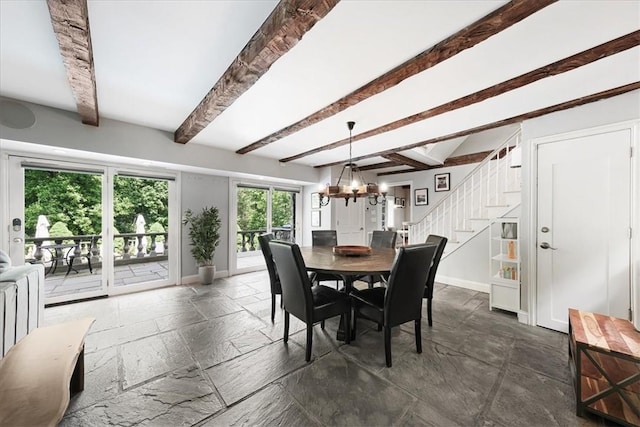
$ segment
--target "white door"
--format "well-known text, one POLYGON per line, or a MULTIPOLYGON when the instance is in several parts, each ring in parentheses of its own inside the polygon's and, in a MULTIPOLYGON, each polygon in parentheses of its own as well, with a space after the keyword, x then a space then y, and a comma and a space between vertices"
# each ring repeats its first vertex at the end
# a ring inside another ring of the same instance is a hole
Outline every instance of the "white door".
POLYGON ((362 198, 354 203, 352 198, 346 207, 343 199, 334 199, 333 201, 336 205, 335 211, 336 217, 337 240, 339 245, 364 245, 368 243, 365 240, 364 223, 364 219, 366 204, 368 203, 367 199, 362 198))
POLYGON ((565 332, 568 328, 568 307, 627 319, 630 306, 630 269, 631 133, 626 129, 542 143, 537 146, 538 211, 537 218, 537 325, 565 332))

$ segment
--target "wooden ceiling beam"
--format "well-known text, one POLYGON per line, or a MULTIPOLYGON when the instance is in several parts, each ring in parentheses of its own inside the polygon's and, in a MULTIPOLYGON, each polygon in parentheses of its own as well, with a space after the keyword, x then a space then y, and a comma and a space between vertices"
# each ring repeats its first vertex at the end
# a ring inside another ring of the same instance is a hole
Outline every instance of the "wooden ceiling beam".
POLYGON ((99 126, 99 115, 95 74, 87 4, 87 0, 47 0, 48 7, 54 32, 58 41, 66 72, 82 123, 95 126, 99 126))
MULTIPOLYGON (((492 150, 480 152, 464 155, 448 158, 443 164, 439 165, 430 166, 429 169, 434 169, 455 166, 476 163, 478 163, 482 161, 494 151, 492 150)), ((381 176, 398 174, 412 172, 417 172, 422 170, 418 169, 413 168, 415 169, 406 170, 383 172, 377 174, 377 176, 381 176)))
POLYGON ((263 147, 345 110, 400 83, 406 79, 438 64, 506 29, 556 1, 557 0, 539 0, 535 1, 521 0, 514 0, 499 8, 451 36, 443 40, 409 60, 331 104, 299 121, 236 151, 239 154, 245 154, 263 147))
POLYGON ((263 74, 267 72, 273 63, 292 48, 312 27, 332 10, 339 0, 281 0, 269 16, 205 97, 175 132, 174 137, 175 142, 184 144, 192 139, 254 84, 263 74))
MULTIPOLYGON (((408 150, 430 144, 445 141, 451 139, 470 135, 484 131, 521 122, 529 119, 591 103, 606 99, 636 90, 640 89, 640 81, 631 83, 561 103, 498 121, 431 139, 411 144, 358 157, 352 158, 353 163, 359 161, 374 157, 380 157, 400 151, 408 150)), ((345 162, 335 162, 314 166, 318 168, 337 165, 345 162)))
MULTIPOLYGON (((544 78, 564 73, 604 58, 638 46, 640 42, 640 31, 636 31, 545 66, 482 90, 410 116, 395 121, 359 134, 352 136, 352 143, 422 121, 432 117, 475 104, 505 93, 525 86, 544 78)), ((310 155, 340 147, 349 143, 349 138, 347 138, 288 157, 280 160, 280 162, 287 162, 299 159, 310 155)))
POLYGON ((425 170, 430 168, 430 165, 427 164, 397 153, 389 154, 381 157, 383 157, 389 160, 394 161, 401 164, 413 167, 414 169, 421 170, 425 170))
POLYGON ((362 171, 366 171, 386 168, 400 166, 401 164, 397 162, 393 161, 387 161, 389 162, 384 162, 372 164, 364 166, 359 166, 358 169, 362 171))

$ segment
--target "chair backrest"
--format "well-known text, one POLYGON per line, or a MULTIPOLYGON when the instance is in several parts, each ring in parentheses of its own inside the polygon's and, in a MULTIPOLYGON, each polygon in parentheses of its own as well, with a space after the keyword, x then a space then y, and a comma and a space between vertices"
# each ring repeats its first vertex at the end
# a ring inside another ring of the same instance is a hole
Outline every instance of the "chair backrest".
POLYGON ((282 298, 284 309, 291 314, 300 319, 306 322, 311 322, 313 313, 313 299, 310 280, 307 274, 305 264, 298 245, 293 243, 277 241, 271 241, 269 244, 279 276, 282 289, 282 298))
POLYGON ((370 246, 374 248, 395 248, 397 235, 396 231, 391 231, 373 230, 370 246))
POLYGON ((274 238, 273 233, 267 233, 259 236, 258 237, 259 244, 263 254, 269 275, 270 279, 271 287, 271 293, 276 294, 281 294, 281 286, 269 244, 274 238))
POLYGON ((424 293, 424 298, 432 298, 435 278, 438 266, 448 240, 446 237, 435 235, 429 235, 426 240, 425 244, 436 245, 436 250, 427 279, 425 288, 424 293))
POLYGON ((384 316, 386 324, 390 326, 395 326, 421 317, 422 302, 424 287, 432 260, 437 246, 425 244, 418 244, 399 248, 391 270, 384 302, 384 316))
POLYGON ((337 230, 312 230, 312 246, 330 246, 332 247, 337 245, 337 230))

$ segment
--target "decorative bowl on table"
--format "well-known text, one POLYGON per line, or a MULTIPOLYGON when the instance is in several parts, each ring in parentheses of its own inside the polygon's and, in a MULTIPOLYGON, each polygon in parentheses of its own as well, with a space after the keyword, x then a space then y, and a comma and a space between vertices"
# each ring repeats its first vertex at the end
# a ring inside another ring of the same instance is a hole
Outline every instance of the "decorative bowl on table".
POLYGON ((333 247, 333 252, 335 255, 346 256, 366 256, 371 255, 372 251, 371 247, 367 246, 349 245, 342 245, 333 247))

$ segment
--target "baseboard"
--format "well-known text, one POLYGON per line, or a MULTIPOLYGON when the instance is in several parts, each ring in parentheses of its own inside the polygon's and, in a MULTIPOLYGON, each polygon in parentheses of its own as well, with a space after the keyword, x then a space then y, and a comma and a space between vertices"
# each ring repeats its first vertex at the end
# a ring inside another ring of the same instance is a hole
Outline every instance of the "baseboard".
MULTIPOLYGON (((185 276, 184 275, 181 279, 180 284, 185 285, 196 284, 200 283, 200 279, 198 274, 195 275, 185 276)), ((216 270, 215 274, 214 279, 229 277, 229 273, 228 270, 216 270)))
POLYGON ((520 323, 527 324, 528 326, 529 322, 529 316, 528 312, 520 311, 517 312, 518 320, 520 323))
POLYGON ((459 287, 486 293, 490 293, 490 285, 485 283, 478 282, 462 279, 442 276, 436 275, 435 281, 441 283, 448 285, 459 287))

